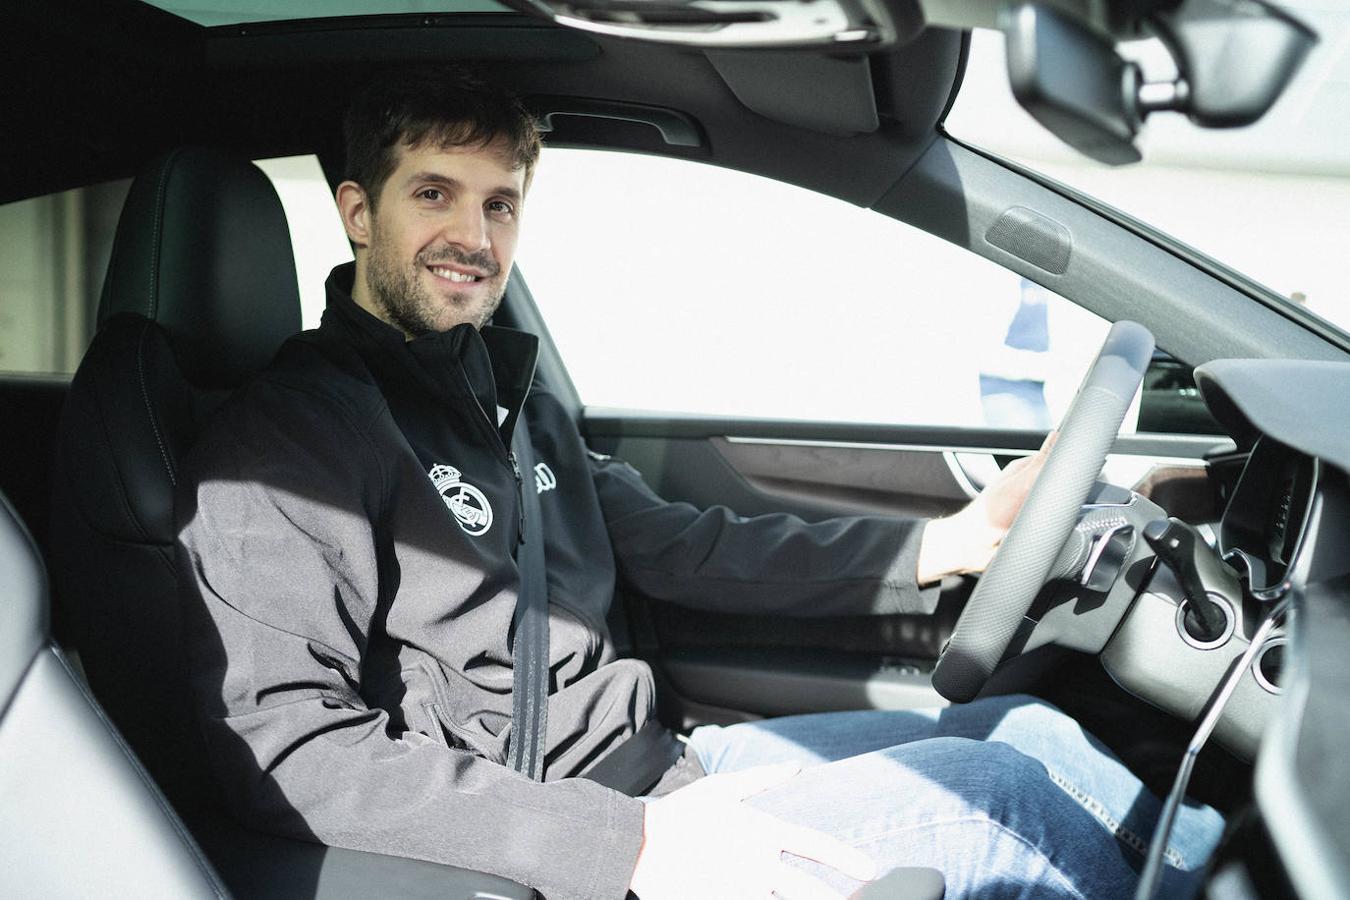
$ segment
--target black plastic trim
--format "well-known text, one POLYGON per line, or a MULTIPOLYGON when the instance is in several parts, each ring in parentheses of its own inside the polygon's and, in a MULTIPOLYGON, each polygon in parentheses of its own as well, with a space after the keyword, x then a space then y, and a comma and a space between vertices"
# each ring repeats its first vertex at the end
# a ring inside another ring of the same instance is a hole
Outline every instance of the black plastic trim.
POLYGON ((393 16, 323 19, 217 27, 206 30, 206 60, 209 67, 246 66, 294 66, 298 61, 343 64, 356 57, 372 63, 405 63, 410 55, 419 54, 434 59, 449 53, 457 60, 509 62, 584 62, 598 58, 601 49, 586 36, 519 16, 499 14, 465 14, 469 17, 393 16))

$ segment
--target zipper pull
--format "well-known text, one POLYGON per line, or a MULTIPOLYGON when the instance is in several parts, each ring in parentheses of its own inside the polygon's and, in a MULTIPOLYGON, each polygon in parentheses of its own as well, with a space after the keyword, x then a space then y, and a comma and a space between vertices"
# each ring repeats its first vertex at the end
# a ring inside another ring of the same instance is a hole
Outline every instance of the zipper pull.
POLYGON ((513 449, 508 451, 508 457, 512 467, 516 484, 518 503, 518 543, 522 545, 525 543, 525 509, 523 487, 523 478, 516 453, 513 449))

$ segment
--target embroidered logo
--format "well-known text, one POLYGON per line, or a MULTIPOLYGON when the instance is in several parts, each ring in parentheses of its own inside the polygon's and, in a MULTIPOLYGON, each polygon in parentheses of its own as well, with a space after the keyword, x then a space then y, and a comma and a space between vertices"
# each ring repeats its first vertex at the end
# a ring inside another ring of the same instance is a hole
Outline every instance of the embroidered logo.
POLYGON ((428 474, 447 507, 463 530, 471 536, 479 536, 487 532, 493 522, 493 513, 489 502, 481 490, 461 480, 461 471, 451 466, 439 464, 432 468, 428 474))
POLYGON ((550 468, 545 463, 541 462, 534 465, 534 471, 537 494, 541 494, 546 491, 556 489, 557 483, 556 477, 550 468))

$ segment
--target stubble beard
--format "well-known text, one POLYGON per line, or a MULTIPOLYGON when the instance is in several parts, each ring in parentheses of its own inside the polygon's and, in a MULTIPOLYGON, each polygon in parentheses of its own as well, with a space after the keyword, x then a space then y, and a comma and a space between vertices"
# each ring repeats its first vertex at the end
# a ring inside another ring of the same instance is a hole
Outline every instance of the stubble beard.
POLYGON ((383 249, 377 240, 372 239, 367 278, 372 298, 386 320, 411 337, 445 331, 466 322, 480 329, 487 324, 499 306, 505 291, 505 280, 497 281, 501 269, 486 251, 471 254, 449 247, 420 251, 409 266, 400 265, 394 254, 383 249), (468 297, 468 291, 451 294, 448 308, 445 299, 431 294, 420 277, 429 265, 451 263, 476 269, 486 274, 489 290, 480 308, 474 308, 475 301, 468 297))

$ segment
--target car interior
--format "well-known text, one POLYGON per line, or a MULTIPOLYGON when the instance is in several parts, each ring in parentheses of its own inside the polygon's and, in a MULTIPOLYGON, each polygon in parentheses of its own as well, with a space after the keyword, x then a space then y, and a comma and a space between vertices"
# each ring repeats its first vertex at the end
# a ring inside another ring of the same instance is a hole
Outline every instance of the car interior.
MULTIPOLYGON (((179 627, 173 496, 179 463, 214 410, 303 326, 292 236, 298 229, 255 160, 314 153, 330 187, 342 180, 341 112, 353 92, 378 71, 427 62, 466 63, 515 90, 541 122, 547 148, 593 148, 706 163, 806 188, 904 223, 1001 266, 1116 324, 1078 396, 1113 395, 1109 410, 1076 403, 1052 458, 1056 473, 984 578, 948 578, 931 613, 880 617, 798 618, 721 614, 654 601, 622 585, 609 627, 621 652, 650 662, 658 680, 661 721, 675 730, 804 712, 925 707, 1020 691, 1053 701, 1109 746, 1162 799, 1181 789, 1224 812, 1231 824, 1205 880, 1208 897, 1338 896, 1350 891, 1350 777, 1336 763, 1350 719, 1346 696, 1350 439, 1338 401, 1350 385, 1350 336, 1199 253, 1062 185, 950 137, 942 125, 962 85, 972 28, 997 25, 992 3, 895 0, 842 4, 829 35, 759 33, 797 13, 771 2, 757 19, 716 0, 637 14, 621 3, 403 4, 277 4, 59 0, 11 5, 0 17, 7 138, 0 147, 0 204, 134 178, 100 249, 86 249, 80 265, 97 298, 73 375, 0 373, 0 815, 6 824, 0 866, 28 896, 533 897, 531 889, 486 873, 269 836, 223 814, 188 694, 179 627), (1147 473, 1129 485, 1099 479, 1108 459, 1131 459, 1147 473), (1116 434, 1131 402, 1154 427, 1116 434), (748 29, 751 37, 713 39, 723 28, 748 29)), ((592 449, 630 461, 663 497, 750 514, 788 511, 809 520, 864 512, 933 517, 957 511, 981 483, 968 457, 1006 464, 1039 448, 1045 429, 890 424, 597 408, 583 401, 520 267, 494 321, 541 335, 538 376, 566 405, 592 449)), ((1186 3, 1023 3, 1050 19, 1004 25, 1033 43, 1052 31, 1085 80, 1125 77, 1091 53, 1186 3)), ((1081 151, 1128 158, 1145 112, 1095 111, 1026 61, 1020 95, 1081 151)), ((1271 76, 1239 98, 1199 82, 1188 100, 1216 121, 1271 104, 1271 76)), ((870 898, 942 897, 930 873, 900 871, 863 891, 870 898)), ((1304 35, 1295 29, 1259 45, 1272 74, 1296 68, 1304 35)))

